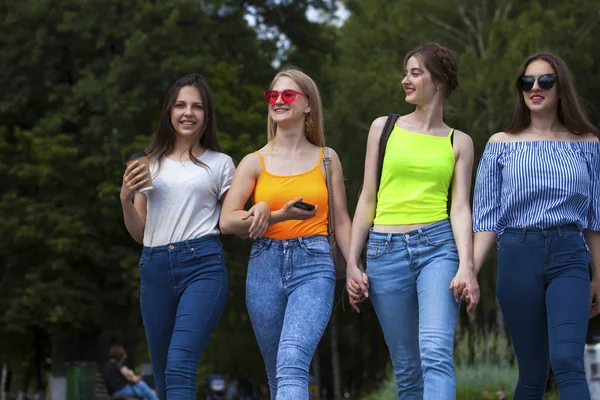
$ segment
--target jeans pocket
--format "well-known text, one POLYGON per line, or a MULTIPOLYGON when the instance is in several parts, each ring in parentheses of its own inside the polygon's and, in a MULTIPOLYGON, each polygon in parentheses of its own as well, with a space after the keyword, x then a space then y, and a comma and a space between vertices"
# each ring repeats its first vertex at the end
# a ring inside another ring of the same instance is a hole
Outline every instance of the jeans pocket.
POLYGON ((268 248, 268 244, 263 242, 264 241, 255 241, 253 245, 252 246, 249 259, 252 259, 257 257, 263 253, 268 248))
POLYGON ((367 259, 375 259, 380 257, 387 251, 389 247, 387 242, 381 242, 377 241, 373 242, 370 241, 368 245, 366 255, 367 259))
POLYGON ((328 241, 324 240, 323 241, 319 240, 319 241, 302 242, 301 247, 305 253, 311 256, 331 256, 331 249, 328 241))
POLYGON ((452 229, 448 229, 444 230, 433 232, 428 233, 424 235, 425 240, 428 245, 435 246, 440 246, 452 243, 455 241, 452 229))
POLYGON ((142 272, 150 261, 151 259, 151 255, 144 252, 141 256, 139 261, 138 266, 140 273, 142 272))

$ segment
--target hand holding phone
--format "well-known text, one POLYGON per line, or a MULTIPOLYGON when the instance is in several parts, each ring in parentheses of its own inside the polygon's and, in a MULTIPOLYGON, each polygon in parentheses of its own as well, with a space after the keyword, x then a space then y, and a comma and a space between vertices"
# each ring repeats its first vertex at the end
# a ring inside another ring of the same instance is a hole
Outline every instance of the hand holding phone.
POLYGON ((313 211, 315 208, 315 206, 311 204, 303 202, 304 201, 299 201, 295 203, 294 202, 294 207, 309 211, 313 211))

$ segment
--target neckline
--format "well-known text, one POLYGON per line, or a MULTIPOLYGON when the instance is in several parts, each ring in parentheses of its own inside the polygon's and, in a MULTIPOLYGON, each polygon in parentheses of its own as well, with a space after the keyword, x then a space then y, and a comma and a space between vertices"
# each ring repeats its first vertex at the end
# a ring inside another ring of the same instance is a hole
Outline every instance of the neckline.
POLYGON ((321 168, 321 164, 323 160, 323 147, 320 147, 318 163, 317 161, 316 165, 308 170, 299 173, 288 175, 283 175, 275 174, 267 170, 264 161, 264 156, 259 152, 261 151, 256 151, 261 161, 262 171, 269 175, 273 177, 282 178, 289 178, 296 177, 308 174, 312 172, 318 168, 321 168))
POLYGON ((454 128, 450 128, 450 130, 446 136, 431 135, 431 134, 419 132, 411 131, 401 127, 396 122, 394 125, 394 129, 397 129, 406 133, 412 134, 413 135, 417 135, 425 137, 439 138, 444 139, 449 139, 452 135, 454 132, 454 128))
MULTIPOLYGON (((193 163, 193 160, 174 160, 165 155, 165 156, 162 158, 171 162, 178 163, 193 163)), ((209 149, 205 149, 203 153, 200 156, 196 157, 195 156, 196 160, 202 160, 205 156, 210 151, 209 149)))

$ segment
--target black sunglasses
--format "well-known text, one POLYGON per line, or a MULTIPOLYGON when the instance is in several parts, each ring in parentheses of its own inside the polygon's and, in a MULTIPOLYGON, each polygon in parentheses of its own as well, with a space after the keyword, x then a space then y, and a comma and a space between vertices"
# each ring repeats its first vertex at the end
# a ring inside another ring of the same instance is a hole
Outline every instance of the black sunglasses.
MULTIPOLYGON (((539 76, 537 79, 538 84, 541 89, 548 90, 552 88, 558 79, 558 75, 554 73, 550 73, 539 76)), ((531 91, 535 83, 536 79, 534 76, 528 75, 524 75, 519 78, 520 87, 522 91, 527 92, 531 91)))

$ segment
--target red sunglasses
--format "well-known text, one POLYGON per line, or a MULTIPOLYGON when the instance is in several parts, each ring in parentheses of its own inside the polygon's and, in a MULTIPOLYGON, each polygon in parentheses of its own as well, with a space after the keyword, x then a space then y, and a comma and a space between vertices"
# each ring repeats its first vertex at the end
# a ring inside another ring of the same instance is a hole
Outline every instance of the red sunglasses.
POLYGON ((275 104, 280 95, 282 100, 285 104, 292 104, 295 100, 298 95, 308 98, 308 96, 301 92, 290 89, 287 89, 282 91, 272 90, 268 90, 263 93, 264 98, 267 103, 271 105, 275 104))

